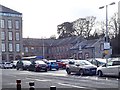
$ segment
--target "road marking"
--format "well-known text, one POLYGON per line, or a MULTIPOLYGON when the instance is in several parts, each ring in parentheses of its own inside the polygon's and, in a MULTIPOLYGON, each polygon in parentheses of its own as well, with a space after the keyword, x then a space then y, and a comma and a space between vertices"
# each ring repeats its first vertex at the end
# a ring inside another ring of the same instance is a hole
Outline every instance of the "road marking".
POLYGON ((33 80, 44 82, 51 81, 51 80, 39 79, 35 79, 33 80))
POLYGON ((74 85, 61 83, 57 83, 60 85, 72 87, 79 88, 85 88, 87 87, 83 87, 74 85))
POLYGON ((40 74, 47 75, 58 76, 68 76, 66 74, 62 74, 50 73, 42 73, 40 74))
POLYGON ((26 77, 28 78, 25 79, 31 79, 29 80, 33 79, 31 80, 36 81, 44 82, 51 81, 51 80, 46 79, 48 80, 44 79, 34 79, 26 77))

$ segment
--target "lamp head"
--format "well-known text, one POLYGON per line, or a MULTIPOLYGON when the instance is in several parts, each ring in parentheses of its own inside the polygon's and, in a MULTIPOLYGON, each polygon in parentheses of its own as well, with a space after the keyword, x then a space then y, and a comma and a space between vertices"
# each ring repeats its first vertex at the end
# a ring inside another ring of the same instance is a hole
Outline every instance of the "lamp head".
POLYGON ((116 3, 114 2, 113 2, 108 5, 114 5, 116 3))
POLYGON ((103 9, 105 7, 103 6, 101 7, 99 7, 99 9, 103 9))

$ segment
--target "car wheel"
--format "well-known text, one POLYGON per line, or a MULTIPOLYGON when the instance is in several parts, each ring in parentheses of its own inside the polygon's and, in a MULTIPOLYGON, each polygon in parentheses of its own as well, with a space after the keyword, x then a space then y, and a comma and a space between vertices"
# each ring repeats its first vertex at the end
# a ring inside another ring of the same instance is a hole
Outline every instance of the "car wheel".
POLYGON ((79 75, 81 76, 84 75, 84 72, 81 68, 79 71, 79 75))
POLYGON ((47 69, 45 69, 45 72, 47 72, 47 69))
POLYGON ((37 70, 38 69, 34 68, 34 71, 37 72, 37 70))
POLYGON ((102 77, 103 75, 102 71, 98 71, 97 74, 99 77, 102 77))
POLYGON ((50 65, 49 69, 51 72, 52 69, 50 65))
POLYGON ((71 72, 69 68, 66 69, 67 74, 71 74, 71 72))
POLYGON ((59 68, 56 68, 56 70, 59 70, 59 68))
POLYGON ((15 68, 18 70, 19 70, 19 68, 15 68))
POLYGON ((119 74, 118 78, 120 79, 120 71, 119 74))

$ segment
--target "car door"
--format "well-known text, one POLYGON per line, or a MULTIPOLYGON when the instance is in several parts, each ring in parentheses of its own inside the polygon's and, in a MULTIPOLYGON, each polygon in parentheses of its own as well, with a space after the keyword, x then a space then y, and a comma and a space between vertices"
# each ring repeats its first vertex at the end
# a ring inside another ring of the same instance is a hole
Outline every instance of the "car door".
POLYGON ((76 62, 78 63, 75 63, 74 71, 77 72, 79 72, 81 66, 80 63, 76 62))
POLYGON ((36 64, 34 60, 30 65, 29 67, 31 71, 32 69, 32 72, 35 68, 35 64, 36 64))
POLYGON ((110 74, 117 76, 119 75, 119 73, 120 61, 113 61, 113 62, 111 70, 112 73, 110 74))
POLYGON ((71 72, 75 72, 75 62, 71 62, 70 60, 69 64, 69 68, 71 72))
POLYGON ((111 75, 109 76, 113 75, 111 76, 116 75, 117 75, 118 71, 118 67, 119 66, 115 65, 114 61, 109 61, 111 62, 108 62, 105 70, 104 71, 105 76, 106 75, 111 75))

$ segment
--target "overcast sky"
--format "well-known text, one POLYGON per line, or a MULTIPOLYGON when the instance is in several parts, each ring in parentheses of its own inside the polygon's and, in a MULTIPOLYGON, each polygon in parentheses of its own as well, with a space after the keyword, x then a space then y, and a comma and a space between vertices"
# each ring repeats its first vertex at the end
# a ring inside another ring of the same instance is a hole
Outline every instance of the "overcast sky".
POLYGON ((56 35, 57 37, 57 25, 58 25, 64 22, 70 22, 74 21, 79 18, 84 18, 87 16, 93 16, 97 17, 96 21, 105 20, 105 8, 100 10, 99 7, 105 5, 107 5, 114 1, 116 4, 112 6, 108 6, 108 15, 109 17, 113 15, 116 12, 118 12, 118 3, 120 0, 0 0, 0 3, 5 6, 17 11, 23 13, 23 37, 26 38, 26 37, 33 38, 38 38, 45 37, 47 38, 51 36, 52 35, 56 35))

